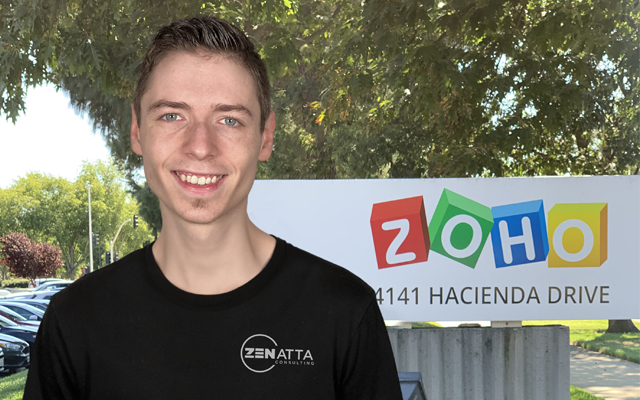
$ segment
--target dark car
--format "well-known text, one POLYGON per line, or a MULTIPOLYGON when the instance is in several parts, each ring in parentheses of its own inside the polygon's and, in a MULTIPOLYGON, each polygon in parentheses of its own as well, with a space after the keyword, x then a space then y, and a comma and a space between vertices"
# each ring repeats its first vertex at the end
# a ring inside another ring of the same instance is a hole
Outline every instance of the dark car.
POLYGON ((28 368, 30 363, 30 345, 25 341, 9 335, 0 334, 0 346, 4 353, 4 372, 11 372, 21 368, 28 368))
POLYGON ((37 331, 37 327, 27 326, 21 326, 5 318, 0 316, 0 334, 4 334, 15 337, 21 339, 25 341, 31 345, 34 343, 37 331))

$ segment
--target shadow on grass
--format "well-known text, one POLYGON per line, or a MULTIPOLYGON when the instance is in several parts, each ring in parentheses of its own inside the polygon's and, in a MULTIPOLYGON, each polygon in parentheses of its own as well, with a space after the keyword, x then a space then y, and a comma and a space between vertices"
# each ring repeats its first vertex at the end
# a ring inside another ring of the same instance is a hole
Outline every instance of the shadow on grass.
POLYGON ((625 333, 621 334, 607 333, 600 331, 574 331, 570 334, 572 343, 588 350, 597 352, 626 360, 640 364, 640 333, 625 333))

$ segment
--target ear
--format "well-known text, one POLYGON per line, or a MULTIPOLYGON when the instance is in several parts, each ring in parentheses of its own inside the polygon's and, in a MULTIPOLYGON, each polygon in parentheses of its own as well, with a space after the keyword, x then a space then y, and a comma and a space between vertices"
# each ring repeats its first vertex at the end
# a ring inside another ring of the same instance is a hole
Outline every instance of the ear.
POLYGON ((140 138, 140 132, 133 103, 131 106, 131 116, 132 114, 130 134, 131 145, 133 152, 141 156, 142 152, 140 138))
POLYGON ((262 133, 262 138, 260 152, 258 157, 259 161, 267 161, 271 155, 273 146, 274 134, 276 122, 275 121, 275 114, 272 110, 269 116, 265 122, 265 127, 262 133))

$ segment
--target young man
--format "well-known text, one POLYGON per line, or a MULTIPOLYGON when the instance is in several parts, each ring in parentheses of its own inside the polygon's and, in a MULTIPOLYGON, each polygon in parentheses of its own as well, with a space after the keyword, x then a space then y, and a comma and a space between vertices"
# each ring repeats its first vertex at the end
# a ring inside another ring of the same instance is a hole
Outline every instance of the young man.
POLYGON ((37 336, 24 399, 402 399, 397 374, 386 330, 371 288, 349 272, 290 245, 259 230, 247 217, 247 201, 259 161, 267 161, 272 151, 275 117, 270 109, 269 84, 265 67, 245 34, 226 22, 206 16, 176 22, 160 30, 144 58, 132 109, 131 139, 133 151, 143 157, 146 181, 159 198, 163 220, 163 229, 155 243, 77 281, 52 299, 37 336))

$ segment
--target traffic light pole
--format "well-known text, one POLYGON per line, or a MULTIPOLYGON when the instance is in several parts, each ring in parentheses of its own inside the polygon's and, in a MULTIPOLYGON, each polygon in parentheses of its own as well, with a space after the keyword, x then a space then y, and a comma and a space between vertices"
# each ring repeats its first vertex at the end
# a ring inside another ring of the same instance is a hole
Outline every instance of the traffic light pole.
POLYGON ((126 223, 131 221, 131 219, 128 219, 121 224, 113 240, 110 245, 110 263, 113 263, 114 259, 114 253, 115 255, 114 246, 116 241, 121 230, 126 223))
POLYGON ((89 224, 89 235, 90 257, 89 272, 93 272, 93 237, 92 228, 91 205, 91 201, 90 190, 92 186, 88 182, 86 186, 88 190, 88 202, 89 224))

